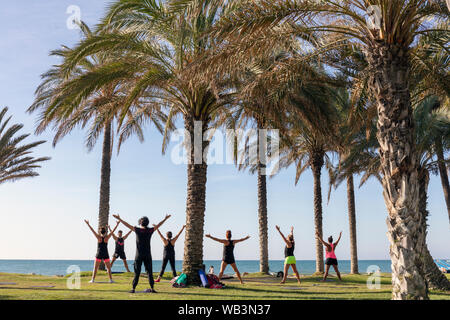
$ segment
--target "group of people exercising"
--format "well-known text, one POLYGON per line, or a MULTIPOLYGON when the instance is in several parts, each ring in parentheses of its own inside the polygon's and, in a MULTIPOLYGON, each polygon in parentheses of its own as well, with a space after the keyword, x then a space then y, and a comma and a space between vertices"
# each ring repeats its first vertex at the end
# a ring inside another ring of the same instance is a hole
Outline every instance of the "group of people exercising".
MULTIPOLYGON (((100 227, 97 233, 90 225, 88 220, 85 221, 97 240, 97 252, 95 257, 93 273, 90 283, 94 283, 98 269, 103 260, 106 267, 110 283, 114 282, 112 278, 111 269, 115 261, 119 258, 123 261, 126 271, 130 272, 128 266, 124 249, 124 243, 128 236, 134 231, 136 235, 136 254, 134 264, 134 277, 130 293, 134 293, 138 284, 143 263, 147 272, 150 288, 144 292, 155 293, 154 282, 160 282, 168 262, 170 265, 175 278, 177 275, 175 265, 175 244, 185 227, 184 225, 174 238, 171 231, 166 233, 166 237, 158 230, 171 215, 166 215, 164 219, 159 223, 149 227, 149 221, 148 217, 141 217, 138 222, 139 226, 133 226, 125 221, 118 215, 112 215, 118 221, 112 230, 108 225, 109 233, 106 227, 100 227), (156 230, 164 244, 164 248, 162 266, 159 276, 156 280, 153 279, 151 247, 150 246, 151 237, 156 230), (115 250, 112 261, 110 261, 107 245, 108 241, 112 236, 115 242, 115 250), (122 230, 118 230, 118 234, 116 237, 115 232, 121 222, 126 227, 131 230, 124 236, 122 230)), ((242 285, 244 283, 235 262, 234 253, 235 244, 242 242, 250 238, 250 236, 241 239, 233 240, 231 230, 226 230, 226 239, 220 239, 207 234, 205 236, 213 240, 223 244, 223 256, 220 271, 218 278, 221 280, 227 265, 231 265, 242 285)), ((281 231, 280 226, 275 226, 280 234, 286 245, 284 250, 285 256, 283 276, 281 284, 285 283, 290 266, 292 268, 299 284, 300 284, 300 277, 296 265, 296 260, 294 255, 295 245, 293 232, 294 228, 291 226, 291 231, 286 237, 281 231)), ((326 243, 317 232, 316 237, 322 242, 326 250, 326 270, 322 281, 326 281, 331 265, 335 270, 340 281, 341 277, 338 267, 338 262, 335 253, 335 249, 341 239, 342 231, 337 241, 333 243, 333 239, 331 235, 326 243)))

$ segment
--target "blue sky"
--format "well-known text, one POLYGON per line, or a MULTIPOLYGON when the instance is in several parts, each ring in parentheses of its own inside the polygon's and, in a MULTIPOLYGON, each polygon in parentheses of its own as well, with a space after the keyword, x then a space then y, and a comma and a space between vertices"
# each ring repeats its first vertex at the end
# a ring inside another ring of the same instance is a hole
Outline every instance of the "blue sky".
MULTIPOLYGON (((96 243, 83 221, 86 217, 96 226, 98 207, 98 194, 100 175, 101 143, 89 154, 84 147, 84 132, 74 131, 53 149, 49 142, 37 149, 36 155, 53 157, 39 172, 41 177, 0 185, 0 228, 3 244, 0 248, 0 259, 90 259, 95 255, 96 243)), ((14 121, 25 124, 24 132, 34 132, 35 116, 24 112, 33 101, 35 89, 40 82, 40 75, 58 61, 48 56, 49 51, 64 45, 74 45, 80 38, 79 32, 67 28, 66 22, 69 17, 65 10, 72 4, 81 8, 81 18, 92 27, 102 15, 107 1, 48 0, 44 1, 23 0, 12 2, 3 2, 0 8, 0 28, 3 32, 0 48, 0 106, 8 106, 14 121)), ((161 135, 153 128, 147 128, 146 141, 142 144, 131 138, 123 147, 119 156, 114 155, 112 163, 111 192, 111 209, 133 224, 141 215, 148 215, 152 222, 157 222, 168 212, 174 216, 162 227, 162 231, 177 231, 185 221, 186 182, 186 166, 171 163, 170 148, 167 156, 161 156, 161 135)), ((208 170, 206 223, 204 231, 222 237, 226 229, 231 229, 235 238, 251 234, 251 239, 237 246, 236 259, 258 259, 258 249, 256 177, 244 172, 239 172, 231 165, 211 165, 208 170)), ((294 171, 291 167, 268 181, 269 241, 270 259, 283 259, 283 244, 274 227, 277 223, 285 231, 294 224, 297 245, 296 252, 297 259, 314 259, 313 192, 312 176, 309 171, 301 178, 298 185, 294 187, 294 171)), ((379 183, 373 180, 356 192, 358 246, 360 259, 389 259, 389 245, 386 235, 386 210, 379 183)), ((433 257, 448 258, 450 238, 448 217, 439 178, 432 177, 429 190, 429 217, 428 243, 433 257)), ((333 193, 329 204, 324 203, 324 235, 343 233, 341 244, 337 250, 338 258, 349 259, 349 240, 345 184, 333 193)), ((205 238, 204 259, 221 259, 220 245, 205 238)), ((155 236, 152 245, 154 259, 160 259, 162 252, 161 240, 155 236)), ((134 257, 134 235, 126 245, 127 256, 134 257)), ((53 133, 47 132, 38 137, 31 137, 28 141, 39 139, 51 141, 53 133)), ((324 169, 322 181, 324 200, 328 187, 328 180, 324 169)), ((177 259, 182 259, 182 236, 177 246, 177 259)))

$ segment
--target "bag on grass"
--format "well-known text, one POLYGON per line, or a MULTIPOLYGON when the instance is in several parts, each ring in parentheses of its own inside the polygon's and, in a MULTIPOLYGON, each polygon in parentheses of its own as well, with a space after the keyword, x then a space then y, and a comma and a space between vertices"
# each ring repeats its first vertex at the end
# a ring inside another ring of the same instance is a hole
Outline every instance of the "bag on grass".
POLYGON ((185 286, 187 282, 187 278, 186 274, 183 273, 181 274, 180 275, 176 281, 177 284, 179 285, 184 284, 185 286))
POLYGON ((219 281, 219 279, 216 275, 212 274, 207 275, 207 276, 209 287, 210 288, 216 289, 223 288, 225 285, 219 281))
POLYGON ((209 283, 209 282, 205 273, 204 270, 201 269, 198 271, 202 286, 203 287, 208 288, 210 286, 209 283))

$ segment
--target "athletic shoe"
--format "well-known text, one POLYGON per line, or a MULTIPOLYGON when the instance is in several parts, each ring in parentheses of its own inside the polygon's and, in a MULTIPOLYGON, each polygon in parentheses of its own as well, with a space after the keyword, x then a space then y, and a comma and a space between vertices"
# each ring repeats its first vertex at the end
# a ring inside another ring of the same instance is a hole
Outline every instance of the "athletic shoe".
POLYGON ((153 281, 156 283, 160 282, 160 279, 157 279, 153 281))
POLYGON ((88 282, 91 283, 95 283, 95 280, 92 279, 88 282))
POLYGON ((135 290, 133 289, 128 292, 130 293, 135 293, 135 290))
POLYGON ((114 282, 111 278, 109 282, 110 283, 115 283, 115 280, 114 282))

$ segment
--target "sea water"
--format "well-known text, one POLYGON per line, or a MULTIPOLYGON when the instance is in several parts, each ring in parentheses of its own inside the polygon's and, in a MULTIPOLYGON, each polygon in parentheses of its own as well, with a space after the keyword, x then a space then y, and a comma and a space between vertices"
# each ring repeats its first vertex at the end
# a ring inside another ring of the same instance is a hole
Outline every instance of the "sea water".
MULTIPOLYGON (((93 260, 0 260, 0 272, 7 273, 33 274, 44 275, 66 275, 70 266, 78 266, 81 271, 91 271, 93 268, 93 260)), ((360 260, 358 263, 360 273, 366 273, 370 266, 377 266, 381 272, 391 272, 391 260, 360 260)), ((259 261, 255 260, 237 260, 236 263, 238 268, 241 273, 248 272, 248 273, 259 272, 259 261)), ((315 272, 315 260, 297 260, 297 268, 301 274, 311 274, 315 272)), ((269 268, 271 272, 283 271, 284 260, 271 260, 269 263, 269 268)), ((216 274, 219 273, 221 262, 220 260, 206 260, 204 262, 207 271, 212 265, 216 274)), ((339 260, 339 270, 343 273, 350 273, 350 260, 339 260)), ((125 271, 122 260, 116 260, 112 269, 113 272, 121 272, 125 271)), ((153 272, 159 272, 162 264, 162 260, 153 260, 153 272)), ((176 261, 176 268, 178 272, 182 269, 182 261, 176 261)), ((232 269, 229 265, 224 273, 228 274, 234 274, 232 269)), ((130 270, 133 271, 133 260, 128 260, 130 270)), ((169 263, 166 268, 166 272, 171 272, 169 263)), ((73 270, 68 271, 73 273, 73 270)))

